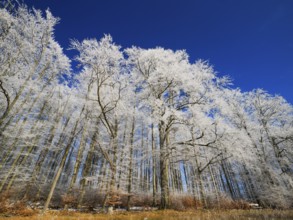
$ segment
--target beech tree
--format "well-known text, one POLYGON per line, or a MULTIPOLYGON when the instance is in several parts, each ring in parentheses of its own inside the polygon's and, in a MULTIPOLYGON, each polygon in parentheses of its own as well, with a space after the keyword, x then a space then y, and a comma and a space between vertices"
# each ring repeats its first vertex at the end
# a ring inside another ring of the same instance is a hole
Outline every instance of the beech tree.
MULTIPOLYGON (((272 146, 265 130, 263 124, 269 123, 268 117, 275 115, 278 116, 279 110, 276 111, 277 105, 267 105, 269 97, 265 95, 264 91, 258 90, 244 94, 239 91, 230 91, 226 90, 226 100, 229 106, 230 107, 222 107, 222 111, 227 117, 232 126, 240 132, 239 134, 243 144, 239 144, 237 150, 244 150, 246 153, 241 155, 246 163, 246 168, 250 166, 250 172, 255 174, 253 179, 256 178, 254 184, 252 181, 250 184, 255 196, 259 203, 266 204, 277 205, 272 201, 277 201, 284 200, 285 195, 280 192, 284 190, 282 186, 283 184, 280 180, 284 178, 287 179, 284 175, 280 175, 282 170, 277 175, 275 167, 271 165, 278 161, 277 160, 274 154, 272 146), (276 190, 281 193, 279 198, 272 199, 267 195, 267 191, 276 190), (265 98, 261 101, 259 97, 263 95, 265 98), (263 109, 259 109, 261 104, 263 109), (268 118, 264 118, 266 114, 268 118)), ((289 113, 285 114, 283 110, 280 109, 284 106, 279 101, 278 106, 281 111, 280 112, 287 120, 291 121, 290 112, 291 106, 289 105, 283 109, 289 113)), ((275 129, 279 129, 278 120, 279 119, 271 117, 271 121, 274 125, 275 129)), ((289 180, 286 185, 289 184, 289 180)))
MULTIPOLYGON (((94 101, 96 110, 100 113, 99 118, 109 138, 108 140, 101 140, 96 143, 110 166, 111 173, 110 188, 109 195, 113 194, 115 190, 117 170, 119 139, 119 126, 123 117, 123 103, 122 96, 126 94, 125 92, 127 84, 126 80, 127 76, 123 74, 122 67, 124 60, 120 47, 113 43, 111 36, 107 35, 99 41, 95 40, 85 40, 81 43, 74 41, 72 43, 72 48, 76 49, 80 54, 77 60, 84 66, 83 75, 84 73, 83 79, 89 81, 90 81, 89 86, 91 90, 88 99, 94 101)), ((106 198, 105 203, 107 202, 108 198, 106 198)))

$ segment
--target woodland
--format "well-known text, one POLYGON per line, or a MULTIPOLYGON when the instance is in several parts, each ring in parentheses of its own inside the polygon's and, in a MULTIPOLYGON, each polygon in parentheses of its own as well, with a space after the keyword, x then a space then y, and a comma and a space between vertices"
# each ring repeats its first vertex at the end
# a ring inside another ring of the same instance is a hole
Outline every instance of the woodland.
POLYGON ((218 76, 212 66, 204 60, 191 62, 186 51, 166 49, 161 47, 146 49, 135 46, 126 49, 116 44, 108 34, 99 39, 72 40, 68 47, 76 53, 74 60, 67 57, 54 37, 54 29, 59 20, 48 9, 44 14, 39 10, 20 5, 16 7, 1 7, 0 12, 0 204, 21 202, 40 207, 44 210, 51 208, 79 208, 94 209, 98 207, 121 207, 129 210, 133 207, 157 207, 161 209, 195 207, 220 207, 224 204, 236 204, 241 207, 248 203, 256 203, 265 208, 293 208, 293 107, 282 96, 271 94, 261 89, 244 92, 233 86, 229 76, 218 76))

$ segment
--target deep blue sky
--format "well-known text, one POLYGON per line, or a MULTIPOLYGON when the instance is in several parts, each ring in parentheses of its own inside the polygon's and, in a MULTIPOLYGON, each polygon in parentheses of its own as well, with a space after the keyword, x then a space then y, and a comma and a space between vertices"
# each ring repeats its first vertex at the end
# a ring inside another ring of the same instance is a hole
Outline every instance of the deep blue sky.
MULTIPOLYGON (((82 0, 24 0, 25 3, 38 9, 50 8, 53 14, 61 18, 60 24, 56 26, 56 40, 66 49, 69 45, 69 39, 100 38, 105 34, 111 34, 115 42, 125 48, 133 45, 145 48, 160 46, 165 48, 178 49, 186 49, 192 62, 198 59, 208 60, 212 64, 219 75, 230 75, 236 88, 240 87, 243 92, 257 88, 262 88, 273 94, 279 94, 285 97, 289 102, 293 104, 293 0, 82 0)), ((73 51, 64 51, 72 58, 73 51)))

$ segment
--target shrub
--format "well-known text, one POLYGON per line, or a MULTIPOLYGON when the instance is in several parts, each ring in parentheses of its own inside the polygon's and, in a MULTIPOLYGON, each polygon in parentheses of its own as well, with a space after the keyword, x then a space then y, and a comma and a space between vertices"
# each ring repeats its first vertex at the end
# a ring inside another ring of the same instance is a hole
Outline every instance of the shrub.
POLYGON ((72 194, 65 194, 61 196, 62 198, 62 204, 68 208, 78 207, 77 206, 77 204, 78 200, 76 196, 72 194))
POLYGON ((195 209, 201 208, 202 206, 201 202, 192 196, 188 195, 171 195, 170 198, 170 208, 176 210, 178 210, 195 209))
POLYGON ((102 206, 105 198, 105 194, 103 193, 97 193, 97 191, 93 189, 88 189, 85 193, 81 204, 79 205, 86 207, 87 207, 87 209, 91 211, 95 208, 99 206, 102 206))
POLYGON ((145 207, 151 207, 153 202, 153 198, 151 194, 137 194, 132 197, 131 204, 136 205, 134 206, 145 207))
POLYGON ((169 206, 170 208, 175 210, 180 211, 185 210, 185 208, 183 204, 181 199, 177 197, 178 198, 171 197, 169 203, 170 203, 169 206))
POLYGON ((248 209, 250 208, 249 203, 243 200, 234 200, 229 197, 223 195, 218 199, 217 199, 213 197, 208 197, 207 200, 207 204, 208 204, 207 208, 211 208, 226 209, 248 209))
POLYGON ((36 211, 32 209, 27 207, 24 201, 21 201, 13 202, 10 198, 13 193, 13 191, 7 191, 5 192, 0 194, 0 213, 8 216, 12 215, 23 216, 31 216, 37 213, 36 212, 36 211))

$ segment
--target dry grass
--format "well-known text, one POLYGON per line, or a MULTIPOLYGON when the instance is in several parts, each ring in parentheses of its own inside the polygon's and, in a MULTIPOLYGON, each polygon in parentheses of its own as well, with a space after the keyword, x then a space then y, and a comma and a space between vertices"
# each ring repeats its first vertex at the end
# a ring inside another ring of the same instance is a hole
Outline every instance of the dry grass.
POLYGON ((243 200, 232 200, 231 198, 225 197, 224 196, 219 198, 219 201, 218 201, 215 199, 208 199, 207 204, 207 208, 212 209, 218 209, 225 210, 234 209, 238 209, 245 210, 250 209, 250 206, 248 202, 243 200))
POLYGON ((6 216, 32 216, 37 214, 38 213, 37 211, 26 207, 26 205, 22 202, 18 202, 10 204, 5 202, 0 204, 0 217, 1 215, 6 216))
POLYGON ((43 215, 36 215, 28 217, 20 217, 18 216, 6 218, 1 216, 0 219, 11 220, 77 220, 107 220, 105 219, 114 220, 142 220, 146 219, 151 220, 209 220, 217 219, 224 220, 242 220, 251 218, 252 219, 272 219, 270 218, 279 219, 293 219, 293 210, 273 210, 266 209, 262 210, 208 210, 186 211, 182 212, 182 211, 167 210, 163 211, 141 212, 128 212, 117 214, 111 216, 104 214, 90 214, 65 211, 50 211, 43 215))
POLYGON ((71 195, 66 194, 62 196, 62 205, 65 206, 70 207, 70 208, 72 207, 76 207, 77 206, 77 202, 78 200, 76 196, 72 195, 71 195))
MULTIPOLYGON (((42 210, 34 210, 27 207, 23 201, 13 202, 9 199, 10 195, 8 193, 0 195, 0 219, 11 220, 82 220, 104 220, 108 219, 113 220, 182 220, 211 220, 215 219, 224 220, 242 220, 251 219, 258 220, 262 219, 267 220, 274 218, 275 219, 293 219, 293 210, 276 210, 268 209, 256 210, 248 209, 248 204, 243 201, 234 201, 228 198, 222 197, 218 203, 211 199, 208 201, 209 209, 203 209, 202 204, 191 196, 170 196, 171 207, 173 210, 158 211, 138 212, 116 212, 112 215, 92 213, 84 213, 66 210, 61 211, 55 210, 50 210, 43 215, 39 214, 42 210)), ((147 207, 151 205, 152 197, 148 196, 137 195, 133 197, 133 201, 136 205, 138 204, 142 207, 147 207)), ((69 195, 63 195, 63 203, 73 207, 76 202, 76 197, 69 195)), ((91 198, 88 202, 90 204, 95 201, 91 198)), ((97 194, 93 197, 96 198, 97 194)))
POLYGON ((171 195, 170 198, 170 208, 178 211, 191 210, 197 209, 201 209, 202 207, 202 205, 200 201, 195 199, 193 196, 185 195, 171 195))
POLYGON ((0 214, 6 216, 31 216, 36 214, 36 211, 26 207, 25 203, 22 201, 11 202, 9 199, 10 197, 11 192, 7 192, 0 194, 0 214))

